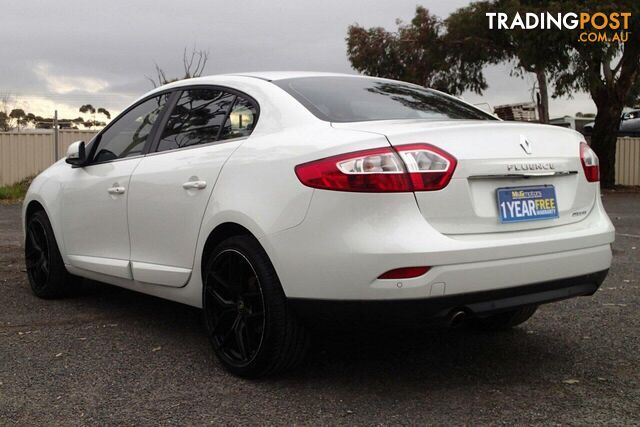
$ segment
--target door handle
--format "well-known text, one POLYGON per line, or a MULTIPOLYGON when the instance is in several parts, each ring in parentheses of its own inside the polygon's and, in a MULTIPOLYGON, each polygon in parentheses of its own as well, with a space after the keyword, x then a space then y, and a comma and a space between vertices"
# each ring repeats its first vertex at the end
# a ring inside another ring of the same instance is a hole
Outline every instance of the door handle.
POLYGON ((196 181, 191 181, 185 182, 182 186, 183 188, 188 190, 191 189, 195 189, 200 190, 206 188, 207 184, 206 181, 198 180, 196 181))
POLYGON ((124 194, 125 192, 125 187, 119 186, 113 186, 107 190, 109 194, 124 194))

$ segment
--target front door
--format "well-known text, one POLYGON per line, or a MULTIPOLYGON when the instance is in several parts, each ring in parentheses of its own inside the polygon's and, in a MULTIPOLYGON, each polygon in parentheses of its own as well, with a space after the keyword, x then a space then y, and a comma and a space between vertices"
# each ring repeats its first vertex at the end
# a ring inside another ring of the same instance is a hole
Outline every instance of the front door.
POLYGON ((63 189, 61 198, 62 224, 65 250, 72 265, 81 269, 123 278, 131 279, 129 264, 130 256, 130 247, 127 214, 127 200, 131 175, 142 159, 145 151, 146 144, 150 143, 156 121, 168 97, 164 95, 141 102, 113 121, 94 141, 89 151, 90 162, 87 166, 71 169, 63 189))

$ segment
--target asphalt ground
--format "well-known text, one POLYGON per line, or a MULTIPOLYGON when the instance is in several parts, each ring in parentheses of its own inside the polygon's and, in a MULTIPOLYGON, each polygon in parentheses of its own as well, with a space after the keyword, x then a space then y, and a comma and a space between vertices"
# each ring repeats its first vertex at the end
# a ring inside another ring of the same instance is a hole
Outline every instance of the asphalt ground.
POLYGON ((640 193, 606 193, 604 203, 617 229, 612 270, 597 295, 544 305, 531 320, 510 332, 483 333, 467 329, 435 330, 388 335, 347 333, 316 336, 309 361, 299 370, 280 378, 252 381, 235 378, 221 368, 207 342, 199 310, 103 284, 86 283, 82 294, 65 300, 45 301, 32 296, 27 282, 21 249, 20 210, 18 205, 0 205, 0 425, 152 425, 163 424, 370 425, 391 424, 474 425, 640 425, 640 193))

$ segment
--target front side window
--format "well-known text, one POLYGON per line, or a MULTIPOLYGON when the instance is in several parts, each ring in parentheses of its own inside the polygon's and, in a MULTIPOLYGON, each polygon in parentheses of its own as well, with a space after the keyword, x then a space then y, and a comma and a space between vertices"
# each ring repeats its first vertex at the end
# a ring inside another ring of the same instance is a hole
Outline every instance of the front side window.
POLYGON ((346 77, 333 77, 323 76, 285 79, 272 82, 287 92, 321 120, 333 122, 351 122, 381 120, 414 119, 439 120, 496 120, 493 116, 446 95, 416 85, 394 81, 370 78, 346 77))
POLYGON ((159 141, 157 151, 163 151, 176 149, 213 142, 217 140, 221 130, 229 120, 228 113, 237 97, 233 94, 213 89, 190 89, 183 92, 168 119, 167 125, 163 131, 159 141))
POLYGON ((93 162, 97 163, 134 156, 141 155, 149 136, 155 122, 167 101, 169 94, 164 95, 152 98, 138 105, 119 118, 102 133, 96 141, 97 145, 93 159, 93 162))

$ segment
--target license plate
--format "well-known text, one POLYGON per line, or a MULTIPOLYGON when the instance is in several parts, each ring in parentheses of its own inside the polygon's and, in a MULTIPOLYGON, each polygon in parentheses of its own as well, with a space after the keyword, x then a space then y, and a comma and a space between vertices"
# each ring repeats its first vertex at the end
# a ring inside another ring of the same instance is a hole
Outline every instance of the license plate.
POLYGON ((498 207, 501 223, 507 223, 549 219, 558 218, 558 210, 556 198, 555 189, 552 185, 546 185, 544 186, 521 187, 497 188, 497 195, 498 207))

